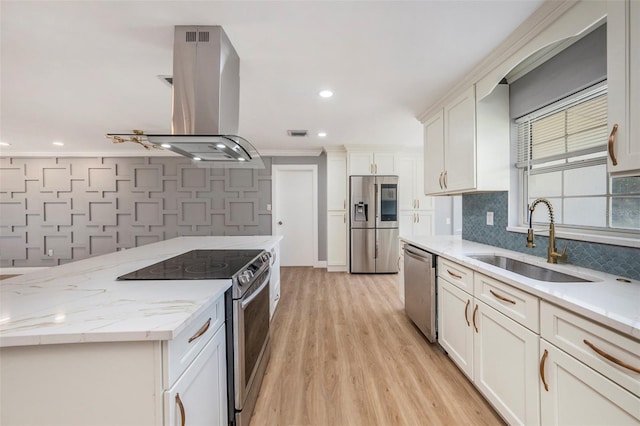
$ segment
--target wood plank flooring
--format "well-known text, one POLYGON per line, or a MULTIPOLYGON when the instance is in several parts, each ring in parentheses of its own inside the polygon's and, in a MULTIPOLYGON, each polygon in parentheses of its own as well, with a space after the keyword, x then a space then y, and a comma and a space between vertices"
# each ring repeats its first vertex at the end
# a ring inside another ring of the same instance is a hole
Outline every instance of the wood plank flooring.
POLYGON ((499 425, 504 423, 457 368, 437 346, 429 344, 405 315, 403 306, 397 294, 397 275, 352 275, 344 273, 329 273, 322 269, 295 267, 282 269, 281 299, 272 324, 272 353, 250 426, 274 425, 417 425, 499 425))

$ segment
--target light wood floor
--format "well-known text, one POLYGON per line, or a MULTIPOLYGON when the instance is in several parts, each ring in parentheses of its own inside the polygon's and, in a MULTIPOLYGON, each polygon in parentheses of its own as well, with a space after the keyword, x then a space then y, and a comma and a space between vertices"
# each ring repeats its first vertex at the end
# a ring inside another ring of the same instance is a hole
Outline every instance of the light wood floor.
POLYGON ((328 273, 323 269, 297 267, 282 268, 281 299, 272 324, 272 353, 250 426, 275 425, 385 425, 497 425, 503 422, 463 375, 438 347, 427 342, 404 314, 403 306, 397 294, 396 275, 352 275, 344 273, 328 273))

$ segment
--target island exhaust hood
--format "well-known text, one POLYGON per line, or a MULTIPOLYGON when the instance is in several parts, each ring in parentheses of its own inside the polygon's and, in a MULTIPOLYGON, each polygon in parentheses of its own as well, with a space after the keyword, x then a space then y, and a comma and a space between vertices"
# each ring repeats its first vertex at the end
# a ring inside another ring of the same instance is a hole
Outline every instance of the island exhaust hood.
POLYGON ((145 145, 145 141, 154 146, 170 150, 193 160, 199 165, 213 167, 225 167, 264 168, 264 164, 257 150, 245 139, 237 135, 239 119, 239 57, 221 26, 175 26, 174 41, 172 91, 172 123, 171 134, 145 134, 138 132, 132 135, 114 134, 107 135, 117 142, 132 141, 145 145))

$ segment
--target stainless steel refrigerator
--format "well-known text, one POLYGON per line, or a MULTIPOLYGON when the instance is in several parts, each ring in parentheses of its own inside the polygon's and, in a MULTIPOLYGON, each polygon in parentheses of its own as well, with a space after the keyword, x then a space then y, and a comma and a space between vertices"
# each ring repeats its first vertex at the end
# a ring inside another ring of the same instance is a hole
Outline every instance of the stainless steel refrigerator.
POLYGON ((350 176, 350 222, 350 273, 398 273, 399 232, 398 227, 398 176, 350 176))

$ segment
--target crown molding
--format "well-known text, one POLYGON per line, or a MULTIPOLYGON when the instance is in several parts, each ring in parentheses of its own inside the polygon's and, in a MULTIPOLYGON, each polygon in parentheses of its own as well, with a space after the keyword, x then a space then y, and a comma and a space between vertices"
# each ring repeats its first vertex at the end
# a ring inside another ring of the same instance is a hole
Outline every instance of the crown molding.
POLYGON ((318 156, 322 154, 323 150, 322 148, 315 148, 313 149, 300 149, 296 150, 276 149, 271 149, 259 150, 261 157, 268 157, 289 156, 307 156, 311 157, 318 156))

